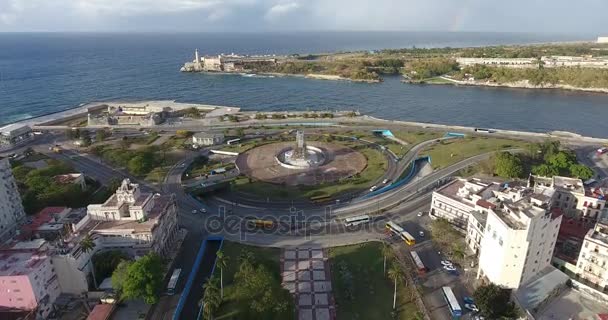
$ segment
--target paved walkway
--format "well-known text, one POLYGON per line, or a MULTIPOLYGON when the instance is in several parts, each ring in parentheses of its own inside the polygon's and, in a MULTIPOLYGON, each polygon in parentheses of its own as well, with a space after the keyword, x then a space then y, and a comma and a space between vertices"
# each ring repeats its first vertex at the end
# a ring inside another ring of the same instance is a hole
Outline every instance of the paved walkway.
POLYGON ((319 247, 313 248, 303 248, 287 249, 283 251, 281 259, 282 269, 283 286, 291 292, 295 297, 299 320, 331 320, 335 319, 335 302, 333 298, 329 266, 325 252, 319 247))

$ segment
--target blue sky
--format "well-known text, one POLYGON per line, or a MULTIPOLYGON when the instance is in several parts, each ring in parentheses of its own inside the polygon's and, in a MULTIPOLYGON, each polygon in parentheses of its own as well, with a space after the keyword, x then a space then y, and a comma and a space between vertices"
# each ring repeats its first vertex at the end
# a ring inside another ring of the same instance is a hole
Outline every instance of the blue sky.
POLYGON ((371 0, 0 0, 0 32, 25 31, 201 31, 290 31, 313 30, 338 30, 479 31, 592 34, 608 34, 608 0, 371 0))

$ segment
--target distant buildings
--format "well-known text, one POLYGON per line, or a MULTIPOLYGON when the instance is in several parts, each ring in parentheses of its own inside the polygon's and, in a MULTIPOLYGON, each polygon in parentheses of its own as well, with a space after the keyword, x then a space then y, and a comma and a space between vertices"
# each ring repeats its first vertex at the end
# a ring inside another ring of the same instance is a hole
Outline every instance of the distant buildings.
POLYGON ((597 38, 597 43, 608 43, 608 37, 602 36, 601 36, 597 38))
POLYGON ((272 56, 245 56, 232 54, 228 55, 207 56, 201 57, 197 48, 195 51, 194 60, 191 62, 186 62, 180 71, 185 72, 199 72, 203 71, 208 72, 245 72, 248 70, 248 66, 257 65, 273 65, 277 63, 277 59, 272 56))
POLYGON ((0 159, 0 242, 1 242, 15 235, 19 225, 25 218, 25 212, 21 200, 17 184, 12 174, 10 162, 6 159, 0 159))
MULTIPOLYGON (((540 58, 540 62, 544 68, 567 67, 598 68, 608 68, 608 58, 602 57, 580 56, 544 56, 540 58)), ((477 65, 485 65, 494 67, 515 68, 539 68, 539 60, 535 58, 468 58, 460 57, 455 59, 461 67, 477 65)))
POLYGON ((224 134, 220 133, 212 133, 201 132, 194 134, 192 137, 192 141, 194 145, 199 146, 208 146, 215 145, 223 143, 224 139, 224 134))
POLYGON ((455 59, 460 66, 485 65, 494 66, 498 67, 519 68, 533 68, 538 67, 538 63, 537 59, 533 58, 466 58, 460 57, 455 59))

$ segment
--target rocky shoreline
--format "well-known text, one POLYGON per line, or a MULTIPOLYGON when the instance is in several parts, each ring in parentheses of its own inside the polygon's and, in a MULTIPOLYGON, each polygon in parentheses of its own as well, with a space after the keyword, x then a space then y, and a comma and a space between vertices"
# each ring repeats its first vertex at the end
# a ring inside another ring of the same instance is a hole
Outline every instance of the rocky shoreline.
POLYGON ((608 93, 608 88, 589 88, 577 87, 569 85, 563 85, 559 84, 551 85, 553 84, 536 85, 530 84, 528 80, 523 80, 514 82, 502 83, 498 83, 487 81, 461 81, 444 77, 439 77, 446 82, 423 82, 426 84, 436 84, 455 85, 472 86, 495 87, 511 88, 532 89, 548 89, 561 90, 576 91, 598 93, 608 93))

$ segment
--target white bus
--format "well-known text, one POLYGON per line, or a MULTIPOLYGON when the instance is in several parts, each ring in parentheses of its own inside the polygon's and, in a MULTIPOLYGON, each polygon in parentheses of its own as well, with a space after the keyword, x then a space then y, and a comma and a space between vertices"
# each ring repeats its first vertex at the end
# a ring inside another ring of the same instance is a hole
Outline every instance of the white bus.
POLYGON ((441 288, 443 289, 442 290, 443 296, 446 301, 451 314, 453 318, 458 318, 463 315, 462 314, 462 310, 451 288, 446 286, 441 288))
POLYGON ((232 139, 227 141, 227 145, 231 145, 241 141, 241 139, 239 138, 235 138, 237 139, 232 139))
POLYGON ((395 234, 396 235, 401 236, 401 233, 404 232, 403 228, 391 221, 389 221, 386 225, 386 229, 395 234))
POLYGON ((368 215, 360 215, 362 216, 358 216, 350 217, 345 219, 345 225, 346 227, 355 226, 361 224, 368 223, 370 220, 370 216, 368 215))
POLYGON ((410 251, 410 254, 416 266, 419 275, 424 275, 427 269, 426 268, 416 251, 410 251))
POLYGON ((170 295, 174 295, 177 284, 178 281, 181 273, 181 269, 175 269, 172 274, 167 286, 167 294, 170 295))

